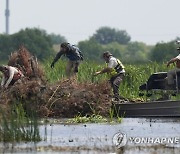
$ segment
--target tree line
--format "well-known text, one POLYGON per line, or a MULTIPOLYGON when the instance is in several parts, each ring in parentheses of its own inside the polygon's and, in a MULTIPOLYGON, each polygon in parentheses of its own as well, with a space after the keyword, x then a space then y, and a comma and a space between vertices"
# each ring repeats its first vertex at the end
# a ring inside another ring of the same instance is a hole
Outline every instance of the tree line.
MULTIPOLYGON (((177 46, 174 41, 180 38, 176 38, 169 42, 160 42, 153 46, 147 45, 143 42, 131 41, 130 35, 124 30, 119 30, 114 28, 106 27, 100 27, 88 40, 80 41, 77 45, 83 53, 86 60, 95 61, 99 62, 102 61, 102 53, 107 50, 111 52, 115 56, 122 60, 125 63, 144 63, 152 61, 163 62, 167 61, 178 54, 176 50, 177 46)), ((36 28, 25 28, 27 29, 21 30, 17 33, 10 35, 0 34, 0 60, 6 60, 12 51, 18 50, 20 46, 24 45, 32 54, 37 56, 38 59, 43 60, 55 55, 56 54, 53 48, 53 44, 59 44, 63 42, 67 41, 65 37, 60 35, 54 34, 49 34, 44 30, 36 28)))
POLYGON ((55 53, 55 51, 53 49, 53 44, 60 43, 66 41, 66 40, 63 36, 59 35, 51 34, 47 34, 45 30, 37 29, 39 28, 35 28, 29 29, 31 28, 27 28, 23 30, 21 30, 17 33, 11 35, 1 34, 0 37, 0 60, 7 60, 9 55, 11 54, 11 52, 18 50, 21 45, 25 46, 33 55, 37 56, 38 59, 42 60, 46 59, 50 56, 54 55, 55 53))

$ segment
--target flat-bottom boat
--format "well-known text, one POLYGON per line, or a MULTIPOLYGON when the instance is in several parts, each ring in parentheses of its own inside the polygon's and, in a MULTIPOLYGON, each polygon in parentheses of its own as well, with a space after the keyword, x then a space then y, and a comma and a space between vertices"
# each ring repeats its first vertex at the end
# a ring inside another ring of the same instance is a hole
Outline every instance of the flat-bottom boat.
POLYGON ((119 116, 126 117, 180 117, 180 101, 154 101, 154 102, 136 103, 113 103, 112 107, 113 107, 119 116))

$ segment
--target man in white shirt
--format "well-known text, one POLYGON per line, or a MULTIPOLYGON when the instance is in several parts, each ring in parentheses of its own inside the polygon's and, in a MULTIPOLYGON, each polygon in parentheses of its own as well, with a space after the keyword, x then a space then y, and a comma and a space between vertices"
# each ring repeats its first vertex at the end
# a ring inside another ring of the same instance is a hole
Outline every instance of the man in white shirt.
POLYGON ((112 56, 112 54, 108 51, 107 51, 103 53, 103 57, 107 64, 107 67, 106 67, 102 70, 95 73, 95 75, 104 74, 102 73, 107 73, 109 75, 110 79, 109 81, 110 81, 113 91, 115 100, 118 101, 119 99, 119 88, 120 84, 122 81, 125 74, 125 70, 123 65, 120 60, 112 56))
POLYGON ((8 86, 12 85, 18 80, 22 77, 24 76, 21 71, 16 68, 17 67, 7 66, 0 66, 0 70, 3 74, 3 75, 1 83, 1 87, 7 88, 8 86))
MULTIPOLYGON (((168 71, 167 76, 168 85, 171 87, 173 86, 174 82, 174 77, 175 77, 177 72, 180 72, 180 54, 174 58, 172 58, 169 62, 168 60, 167 67, 168 67, 171 65, 169 64, 176 63, 176 68, 172 70, 168 71)), ((180 53, 180 48, 178 46, 177 51, 179 51, 180 53)))

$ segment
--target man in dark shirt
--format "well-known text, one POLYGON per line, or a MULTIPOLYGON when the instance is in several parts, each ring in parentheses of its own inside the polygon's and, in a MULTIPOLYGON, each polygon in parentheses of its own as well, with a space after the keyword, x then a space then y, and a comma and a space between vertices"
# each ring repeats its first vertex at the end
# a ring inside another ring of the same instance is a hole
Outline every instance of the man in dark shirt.
POLYGON ((54 65, 62 55, 65 55, 69 60, 66 67, 66 74, 69 79, 70 77, 75 75, 78 71, 78 68, 81 60, 83 60, 83 56, 81 52, 78 47, 75 46, 65 42, 60 45, 60 51, 58 52, 51 65, 51 69, 52 67, 53 69, 54 65))

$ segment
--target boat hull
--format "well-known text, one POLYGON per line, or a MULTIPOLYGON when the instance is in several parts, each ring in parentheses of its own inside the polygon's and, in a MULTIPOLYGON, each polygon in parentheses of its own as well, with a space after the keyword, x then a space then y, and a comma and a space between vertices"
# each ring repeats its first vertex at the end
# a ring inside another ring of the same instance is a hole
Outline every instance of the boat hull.
POLYGON ((122 117, 180 117, 180 101, 156 101, 158 102, 154 102, 138 103, 131 103, 117 104, 119 103, 113 104, 113 107, 118 115, 122 117))

